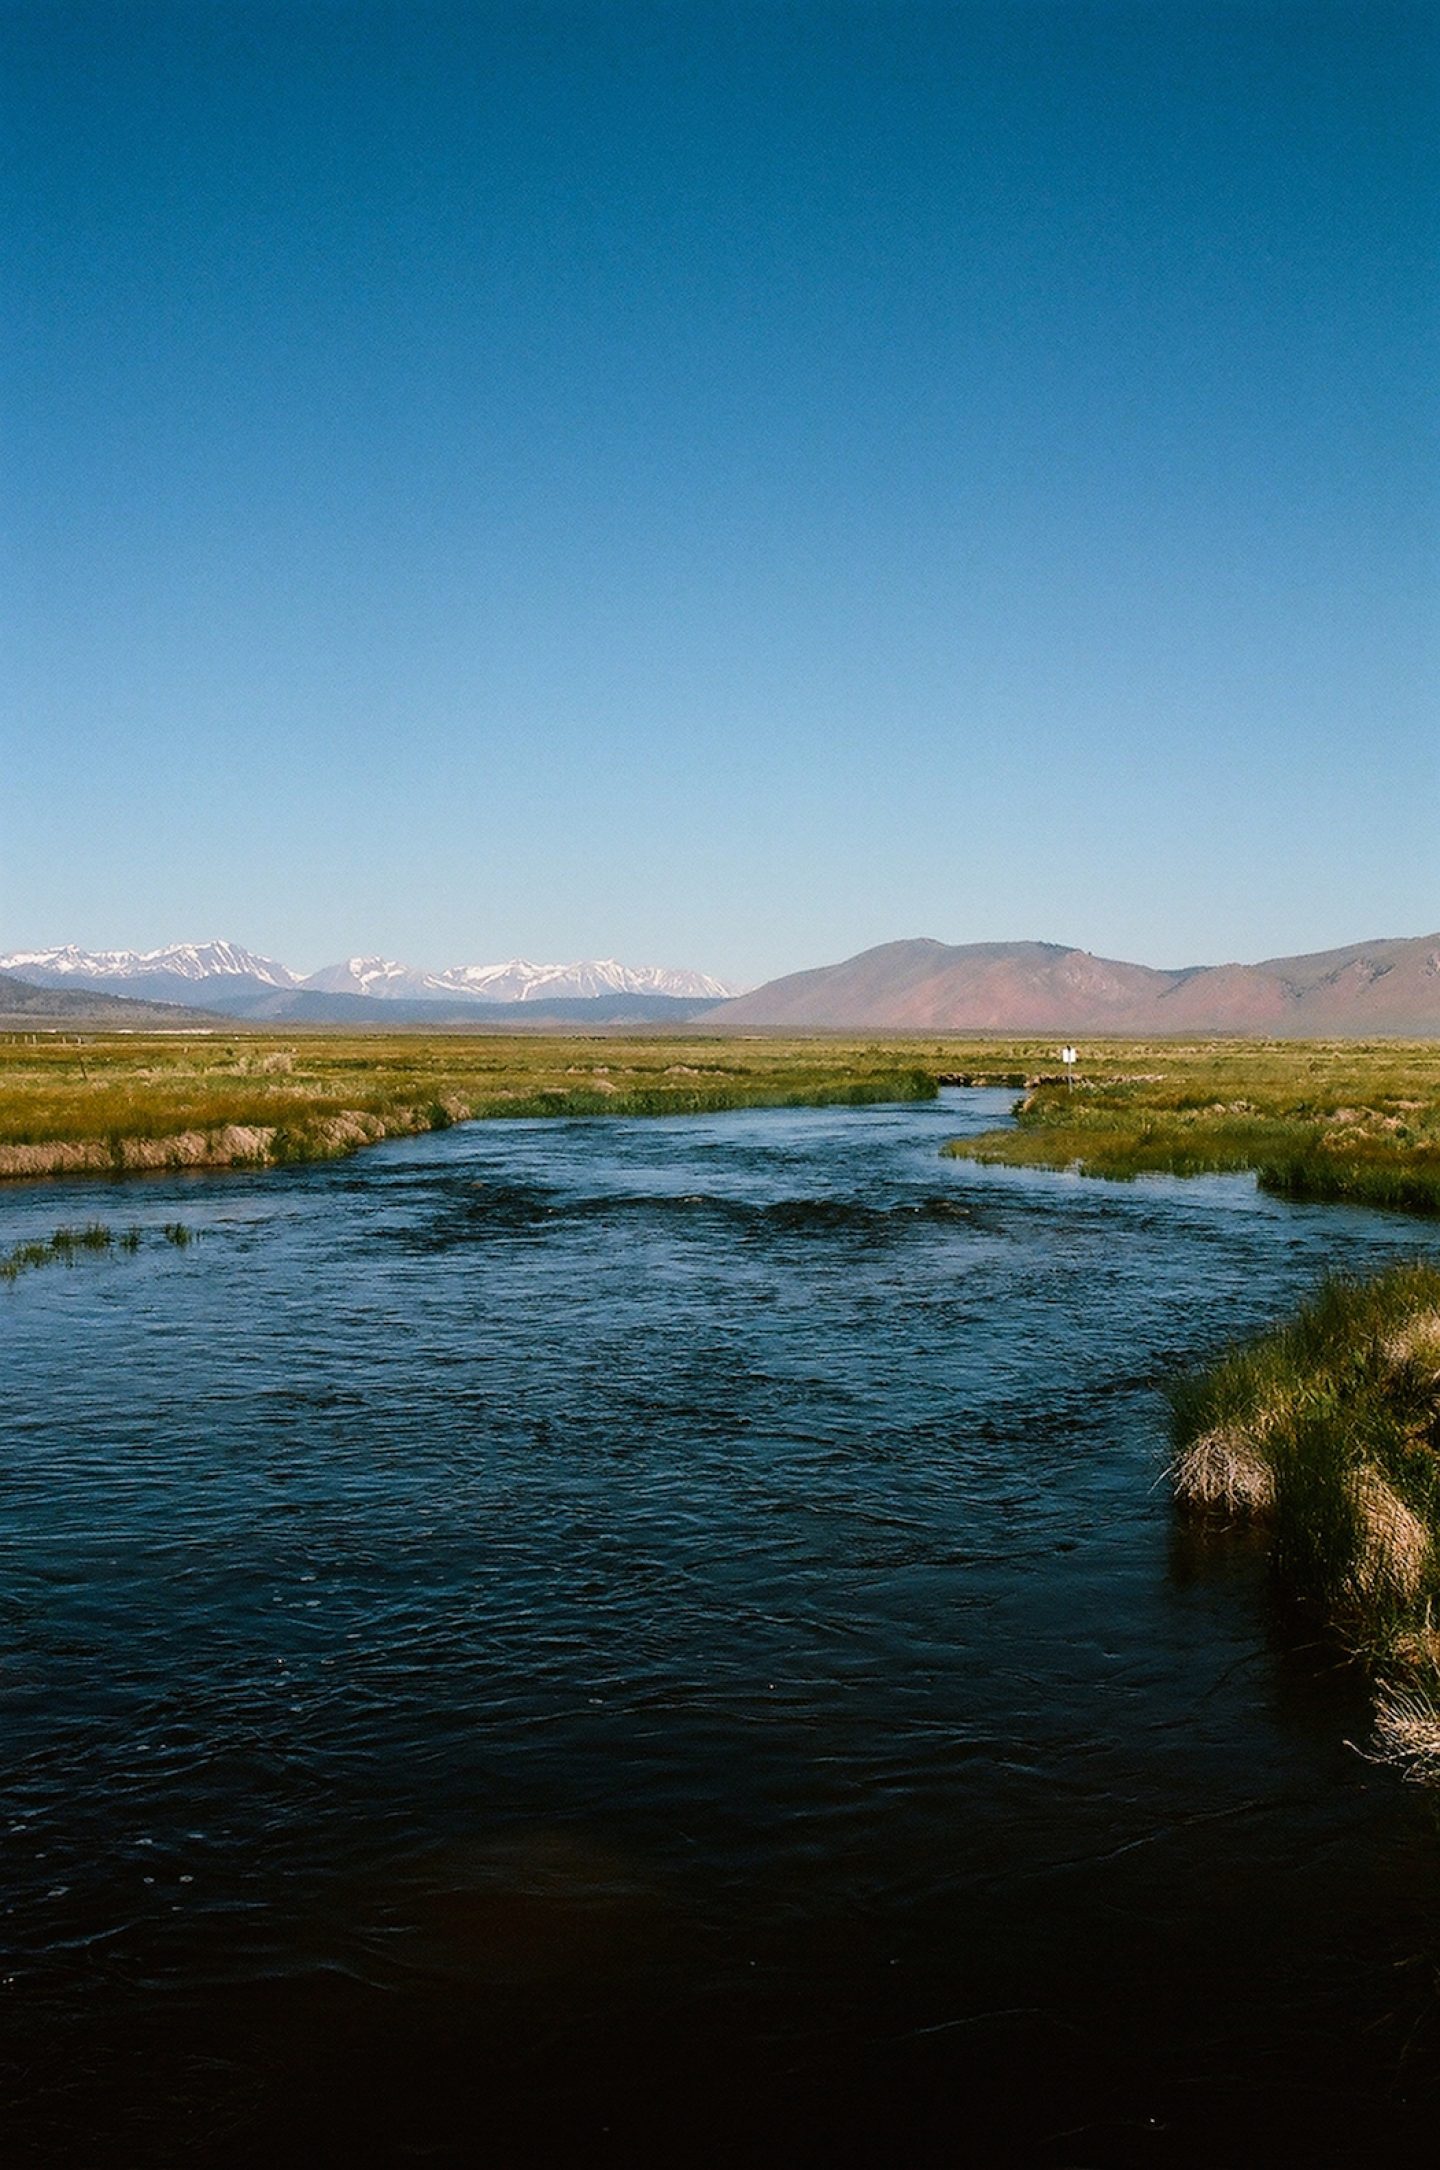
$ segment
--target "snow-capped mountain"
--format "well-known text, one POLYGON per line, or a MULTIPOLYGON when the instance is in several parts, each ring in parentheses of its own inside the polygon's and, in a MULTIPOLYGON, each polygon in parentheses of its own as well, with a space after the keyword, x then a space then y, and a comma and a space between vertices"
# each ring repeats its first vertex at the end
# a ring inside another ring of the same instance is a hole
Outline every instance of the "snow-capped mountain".
POLYGON ((468 995, 490 1002, 521 1002, 542 999, 585 999, 610 994, 657 994, 679 999, 722 999, 735 990, 702 972, 651 967, 628 967, 612 959, 583 961, 567 964, 537 964, 519 957, 501 964, 483 964, 455 967, 438 976, 434 984, 447 993, 468 995))
MULTIPOLYGON (((110 987, 114 984, 159 981, 193 983, 216 979, 253 981, 263 986, 290 989, 302 984, 286 966, 226 940, 200 944, 177 944, 143 953, 132 950, 85 951, 73 945, 44 950, 15 951, 0 962, 0 970, 11 971, 35 985, 68 985, 110 987)), ((174 991, 169 999, 185 1000, 184 992, 174 991)))
MULTIPOLYGON (((701 972, 627 966, 611 959, 547 965, 516 958, 503 963, 464 965, 437 972, 378 957, 355 956, 303 978, 284 965, 229 941, 180 945, 144 952, 121 950, 91 952, 75 947, 16 951, 0 958, 0 972, 10 972, 34 985, 106 990, 260 1016, 251 999, 293 994, 306 999, 340 995, 384 1002, 501 1004, 639 997, 681 1002, 714 1001, 735 994, 737 989, 701 972)), ((281 1008, 267 998, 263 1015, 310 1014, 292 1003, 281 1008)))
POLYGON ((701 972, 650 967, 628 967, 613 959, 542 965, 520 957, 502 963, 461 965, 435 973, 382 958, 353 957, 311 975, 303 984, 318 992, 362 994, 376 999, 466 999, 504 1003, 551 999, 588 999, 611 994, 657 994, 679 999, 721 999, 735 990, 701 972))
POLYGON ((303 983, 306 988, 317 992, 354 994, 381 999, 425 999, 451 995, 453 990, 445 977, 383 958, 357 956, 324 968, 309 976, 303 983))
POLYGON ((413 1003, 461 996, 476 1003, 536 1003, 540 1000, 564 1000, 577 1004, 603 994, 667 994, 676 1000, 721 1000, 734 990, 705 972, 670 972, 652 962, 632 967, 611 957, 589 957, 578 963, 531 963, 528 957, 514 957, 505 963, 459 963, 445 972, 428 972, 389 957, 347 957, 344 963, 330 963, 303 983, 319 994, 368 994, 373 998, 413 1003))

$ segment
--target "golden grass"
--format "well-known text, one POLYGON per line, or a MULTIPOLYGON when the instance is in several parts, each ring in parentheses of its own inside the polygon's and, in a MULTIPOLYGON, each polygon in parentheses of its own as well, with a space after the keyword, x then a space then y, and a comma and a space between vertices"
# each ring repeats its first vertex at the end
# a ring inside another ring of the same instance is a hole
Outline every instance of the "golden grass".
POLYGON ((1440 1046, 1435 1043, 1097 1042, 1086 1048, 1075 1087, 1054 1076, 1055 1048, 1044 1040, 722 1036, 698 1028, 679 1035, 462 1034, 209 1031, 155 1035, 20 1033, 0 1037, 0 1174, 259 1164, 345 1153, 377 1136, 411 1133, 466 1119, 520 1115, 639 1115, 928 1095, 942 1078, 1025 1087, 1018 1127, 956 1142, 948 1149, 975 1159, 1078 1169, 1094 1175, 1251 1169, 1273 1190, 1425 1208, 1440 1204, 1440 1046))
POLYGON ((1048 1080, 1037 1083, 1020 1103, 1017 1128, 954 1141, 948 1151, 982 1161, 1069 1169, 1119 1180, 1157 1171, 1182 1175, 1251 1170, 1275 1194, 1440 1211, 1440 1042, 1276 1042, 1212 1041, 1195 1044, 1097 1042, 1087 1053, 1075 1085, 1048 1080))
POLYGON ((1413 1781, 1424 1784, 1440 1784, 1440 1706, 1433 1692, 1414 1686, 1388 1688, 1382 1692, 1376 1707, 1375 1728, 1382 1759, 1398 1766, 1413 1781))
POLYGON ((1273 1472, 1256 1444, 1237 1427, 1217 1426, 1187 1444, 1176 1457, 1170 1470, 1176 1501, 1189 1513, 1220 1516, 1228 1520, 1266 1520, 1273 1513, 1275 1492, 1273 1472))
POLYGON ((267 1036, 199 1033, 179 1035, 11 1035, 0 1038, 0 1175, 271 1164, 342 1155, 385 1136, 413 1134, 473 1118, 701 1113, 748 1106, 847 1103, 933 1097, 939 1062, 908 1044, 573 1037, 314 1033, 267 1036))
POLYGON ((1430 1558, 1431 1542, 1425 1525, 1374 1466, 1362 1463, 1349 1481, 1358 1529, 1358 1540, 1351 1576, 1351 1595, 1361 1604, 1397 1599, 1411 1601, 1420 1592, 1430 1558))
POLYGON ((1393 1268, 1369 1282, 1333 1279, 1292 1320, 1176 1384, 1171 1395, 1177 1453, 1171 1471, 1181 1511, 1267 1527, 1278 1582, 1324 1619, 1351 1651, 1365 1660, 1380 1684, 1377 1730, 1382 1755, 1399 1760, 1412 1775, 1440 1777, 1440 1639, 1431 1620, 1440 1591, 1440 1268, 1419 1262, 1393 1268), (1427 1727, 1435 1730, 1435 1750, 1426 1749, 1427 1727))

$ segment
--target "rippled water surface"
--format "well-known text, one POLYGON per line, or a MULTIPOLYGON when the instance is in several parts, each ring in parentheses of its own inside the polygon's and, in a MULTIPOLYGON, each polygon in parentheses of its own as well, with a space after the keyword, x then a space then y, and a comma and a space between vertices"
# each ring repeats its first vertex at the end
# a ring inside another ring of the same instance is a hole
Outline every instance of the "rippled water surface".
POLYGON ((1274 1614, 1252 1549, 1176 1534, 1163 1487, 1163 1379, 1227 1339, 1282 1314, 1327 1265, 1371 1266, 1438 1242, 1420 1223, 1263 1200, 1241 1179, 1111 1186, 940 1160, 944 1137, 995 1121, 1009 1096, 955 1091, 933 1106, 636 1122, 471 1126, 322 1168, 220 1179, 29 1187, 0 1197, 0 1247, 81 1219, 188 1223, 204 1240, 33 1272, 3 1291, 5 2035, 10 2132, 27 2162, 1349 2162, 1440 2119, 1440 1837, 1427 1801, 1369 1762, 1363 1690, 1274 1614))

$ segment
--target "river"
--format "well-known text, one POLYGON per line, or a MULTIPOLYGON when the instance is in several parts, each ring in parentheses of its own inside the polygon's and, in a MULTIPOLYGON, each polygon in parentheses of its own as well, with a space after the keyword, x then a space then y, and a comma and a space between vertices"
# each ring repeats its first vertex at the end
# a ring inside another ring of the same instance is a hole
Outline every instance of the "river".
POLYGON ((140 1250, 32 1272, 2 1290, 5 2056, 9 2162, 816 2164, 1349 2162, 1435 2129, 1440 2110, 1440 1831, 1429 1799, 1370 1761, 1364 1687, 1275 1610, 1255 1544, 1176 1530, 1163 1481, 1165 1379, 1290 1308, 1328 1265, 1367 1269, 1440 1242, 1421 1222, 1264 1199, 1244 1178, 1105 1184, 940 1159, 944 1138, 1003 1117, 1010 1094, 955 1089, 933 1104, 625 1122, 476 1124, 296 1171, 12 1187, 0 1199, 0 1248, 93 1217, 146 1230, 140 1250), (178 1218, 202 1239, 182 1250, 158 1238, 178 1218))

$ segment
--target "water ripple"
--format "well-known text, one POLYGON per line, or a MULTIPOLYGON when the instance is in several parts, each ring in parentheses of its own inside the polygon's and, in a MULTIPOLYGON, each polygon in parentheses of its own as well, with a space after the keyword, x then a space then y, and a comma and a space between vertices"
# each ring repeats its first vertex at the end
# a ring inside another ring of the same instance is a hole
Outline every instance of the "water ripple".
MULTIPOLYGON (((1416 1954, 1437 1948, 1437 1853, 1421 1808, 1344 1746, 1365 1724, 1358 1686, 1286 1646, 1253 1549, 1176 1540, 1161 1491, 1164 1378, 1285 1309, 1327 1264, 1380 1264, 1437 1238, 1393 1219, 1265 1200, 1241 1179, 1111 1186, 939 1160, 944 1136, 997 1119, 1009 1096, 955 1092, 938 1108, 764 1112, 680 1122, 477 1126, 384 1146, 354 1163, 217 1182, 155 1178, 141 1210, 204 1227, 203 1245, 29 1277, 6 1294, 0 1698, 7 1739, 4 1896, 17 2131, 35 2160, 83 2159, 102 2133, 148 2159, 327 2159, 344 2135, 353 2159, 466 2161, 479 2089, 504 2160, 581 2160, 607 2122, 628 2160, 734 2160, 747 2094, 791 2159, 856 2159, 948 2160, 942 2105, 960 2098, 988 2159, 1059 2160, 1045 2133, 1140 2102, 1172 2139, 1133 2160, 1217 2160, 1197 2080, 1230 2073, 1215 2102, 1313 2099, 1317 2134, 1423 2096, 1438 2070, 1416 1954), (1088 2063, 1052 2051, 1079 2037, 1112 2045, 1088 2063)), ((14 1240, 99 1209, 80 1183, 0 1201, 14 1240)))

